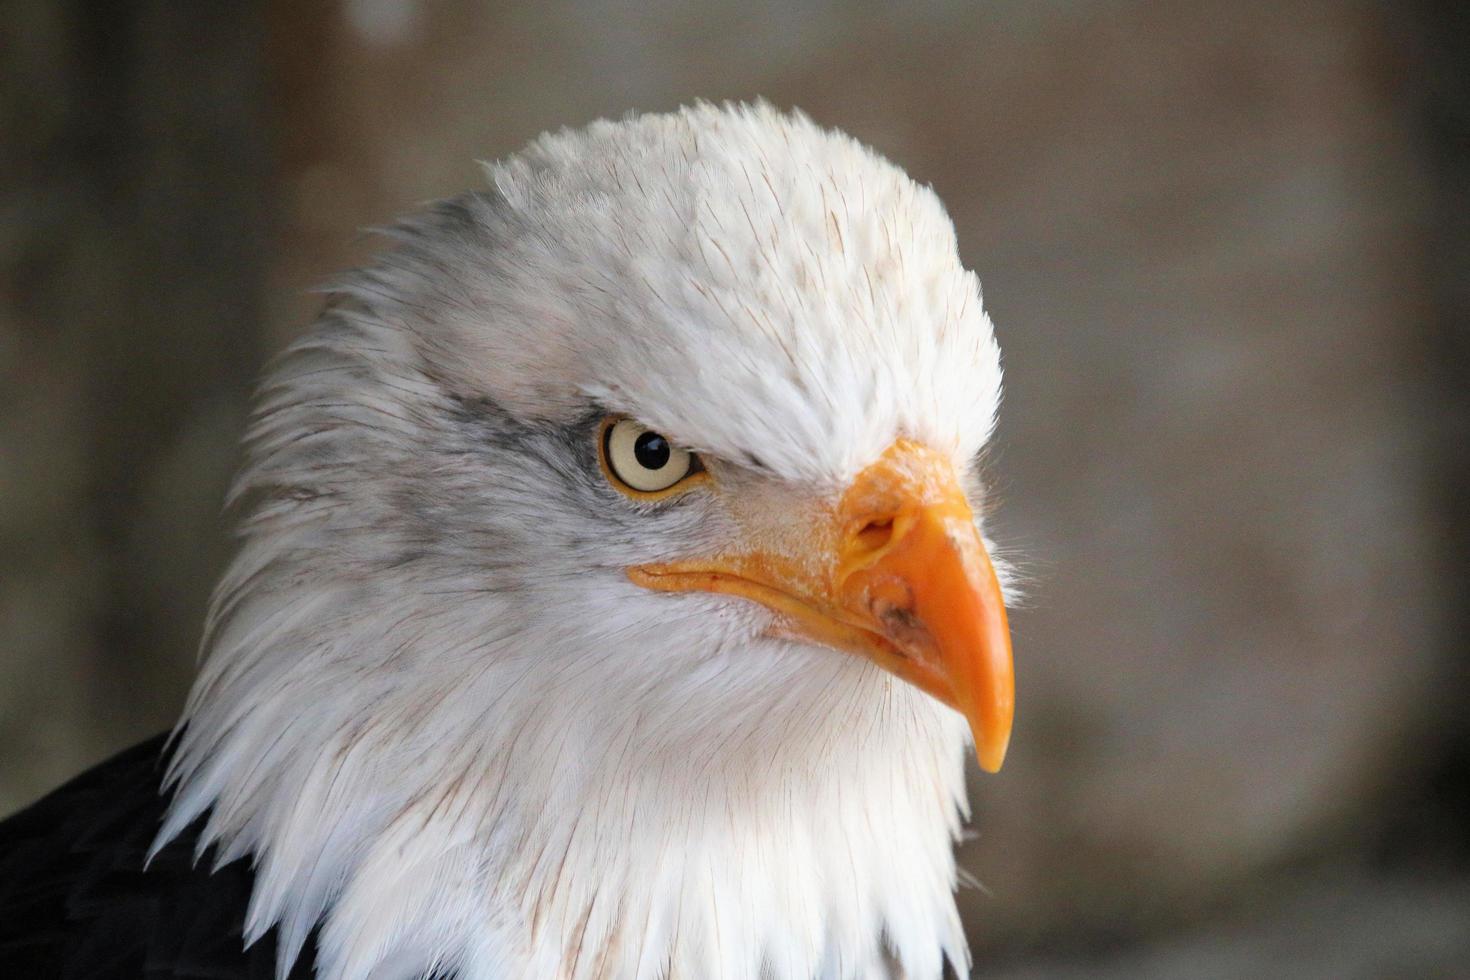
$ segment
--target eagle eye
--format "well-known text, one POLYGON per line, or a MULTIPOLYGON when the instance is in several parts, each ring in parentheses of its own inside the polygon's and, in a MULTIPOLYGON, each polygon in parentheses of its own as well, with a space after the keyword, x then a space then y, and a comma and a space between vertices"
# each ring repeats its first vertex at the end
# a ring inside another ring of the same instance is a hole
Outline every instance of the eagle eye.
POLYGON ((602 423, 599 442, 601 461, 605 472, 611 483, 620 490, 638 499, 651 499, 665 495, 705 470, 697 455, 675 446, 664 436, 629 418, 613 416, 602 423))

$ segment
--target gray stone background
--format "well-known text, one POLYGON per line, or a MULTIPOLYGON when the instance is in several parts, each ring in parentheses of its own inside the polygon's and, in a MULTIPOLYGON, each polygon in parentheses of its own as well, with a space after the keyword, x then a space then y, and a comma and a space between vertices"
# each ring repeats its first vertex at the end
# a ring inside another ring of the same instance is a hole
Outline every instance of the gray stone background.
POLYGON ((746 0, 743 4, 364 0, 250 4, 7 0, 0 18, 0 812, 8 812, 87 765, 172 723, 187 687, 204 603, 229 547, 218 513, 251 385, 263 361, 308 323, 317 304, 306 289, 373 248, 356 230, 479 180, 475 161, 508 153, 543 129, 703 98, 766 97, 853 132, 934 186, 948 203, 1001 335, 1009 379, 998 455, 1001 537, 1029 569, 1031 602, 1014 616, 1021 713, 1005 773, 973 782, 978 834, 962 855, 978 884, 962 893, 981 977, 1470 977, 1470 731, 1464 651, 1467 533, 1457 519, 1470 486, 1467 201, 1470 191, 1470 19, 1460 3, 1176 2, 746 0))

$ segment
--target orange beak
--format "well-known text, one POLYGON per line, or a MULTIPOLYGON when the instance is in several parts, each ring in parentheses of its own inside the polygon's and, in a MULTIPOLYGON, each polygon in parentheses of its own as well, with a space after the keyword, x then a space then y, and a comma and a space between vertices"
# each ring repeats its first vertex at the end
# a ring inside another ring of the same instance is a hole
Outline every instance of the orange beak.
POLYGON ((777 614, 778 630, 860 655, 963 713, 970 723, 981 768, 998 772, 1008 745, 1014 711, 1014 678, 1007 616, 998 580, 953 467, 941 454, 902 439, 856 478, 824 520, 795 522, 789 527, 752 528, 751 539, 769 542, 765 547, 732 555, 629 568, 632 581, 660 591, 709 591, 741 596, 762 603, 777 614))

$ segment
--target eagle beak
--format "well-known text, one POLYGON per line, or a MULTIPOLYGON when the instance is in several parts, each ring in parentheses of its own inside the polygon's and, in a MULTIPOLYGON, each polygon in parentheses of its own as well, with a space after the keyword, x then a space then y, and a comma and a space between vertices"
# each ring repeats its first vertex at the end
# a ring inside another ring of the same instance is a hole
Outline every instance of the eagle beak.
POLYGON ((973 733, 979 763, 987 772, 999 771, 1009 742, 1014 708, 1014 677, 1007 616, 999 583, 957 476, 947 458, 925 447, 901 439, 853 481, 824 519, 748 528, 750 540, 768 542, 762 548, 709 558, 633 567, 628 572, 633 582, 659 591, 707 591, 736 595, 759 602, 777 614, 777 630, 863 656, 966 715, 973 733))

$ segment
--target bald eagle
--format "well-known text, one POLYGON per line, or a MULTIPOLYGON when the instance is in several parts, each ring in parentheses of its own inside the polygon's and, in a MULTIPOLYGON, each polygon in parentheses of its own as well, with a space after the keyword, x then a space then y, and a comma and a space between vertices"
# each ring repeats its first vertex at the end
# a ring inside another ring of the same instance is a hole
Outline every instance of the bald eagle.
POLYGON ((240 542, 204 624, 201 667, 177 729, 90 771, 0 826, 0 976, 65 977, 579 980, 933 977, 970 965, 956 904, 953 844, 967 811, 963 761, 972 744, 983 769, 1000 768, 1013 719, 1013 680, 1003 583, 978 520, 985 498, 976 463, 994 425, 1001 389, 1000 355, 975 276, 959 262, 953 226, 935 195, 852 139, 768 106, 700 106, 547 135, 488 171, 488 184, 394 226, 386 255, 333 285, 326 311, 266 374, 245 441, 245 462, 231 493, 240 542))

